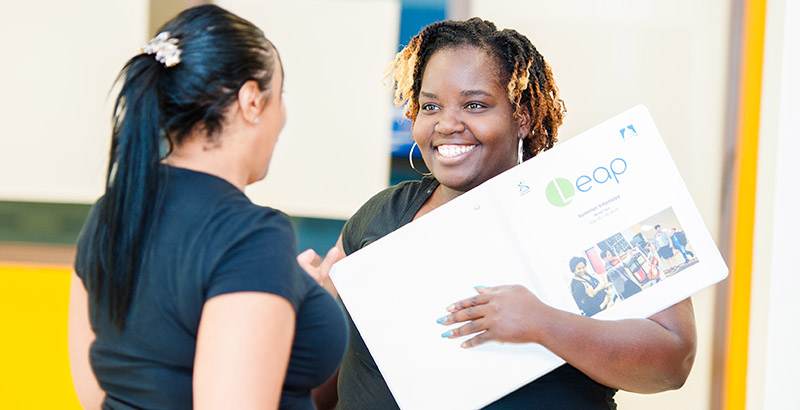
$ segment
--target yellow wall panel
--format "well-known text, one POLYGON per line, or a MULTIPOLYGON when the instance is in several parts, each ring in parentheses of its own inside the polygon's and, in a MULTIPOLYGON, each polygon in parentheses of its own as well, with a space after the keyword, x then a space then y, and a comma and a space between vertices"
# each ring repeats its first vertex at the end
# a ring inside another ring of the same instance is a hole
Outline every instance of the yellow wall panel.
POLYGON ((67 314, 71 268, 64 266, 7 265, 0 263, 0 365, 0 408, 17 410, 30 409, 80 409, 71 381, 67 345, 67 314))

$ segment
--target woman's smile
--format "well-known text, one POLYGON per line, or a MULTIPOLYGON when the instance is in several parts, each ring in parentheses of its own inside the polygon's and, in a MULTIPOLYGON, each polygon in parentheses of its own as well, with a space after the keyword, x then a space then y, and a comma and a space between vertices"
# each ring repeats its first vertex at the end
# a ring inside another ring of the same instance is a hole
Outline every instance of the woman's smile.
POLYGON ((467 145, 465 144, 444 144, 436 147, 436 153, 439 160, 444 163, 452 163, 461 161, 467 157, 468 155, 478 145, 472 144, 467 145))

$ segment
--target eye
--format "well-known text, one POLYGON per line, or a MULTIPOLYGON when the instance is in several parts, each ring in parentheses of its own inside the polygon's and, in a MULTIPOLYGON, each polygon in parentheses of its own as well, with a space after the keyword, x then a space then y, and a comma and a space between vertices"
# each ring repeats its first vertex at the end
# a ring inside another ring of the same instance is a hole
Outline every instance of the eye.
POLYGON ((465 108, 471 110, 477 110, 481 109, 486 108, 486 105, 483 104, 478 102, 471 102, 466 104, 465 108))
POLYGON ((430 103, 424 103, 426 104, 422 104, 422 106, 420 108, 421 111, 430 112, 437 110, 439 107, 434 104, 430 103))

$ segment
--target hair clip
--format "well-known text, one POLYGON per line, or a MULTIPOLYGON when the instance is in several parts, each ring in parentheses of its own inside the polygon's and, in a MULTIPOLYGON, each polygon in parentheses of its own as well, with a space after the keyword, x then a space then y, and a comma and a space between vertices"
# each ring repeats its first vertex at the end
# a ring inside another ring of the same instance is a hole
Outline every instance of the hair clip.
POLYGON ((166 67, 173 67, 181 62, 180 56, 182 51, 177 47, 178 39, 174 38, 170 38, 170 33, 165 31, 160 33, 141 47, 141 52, 150 55, 155 54, 155 59, 166 67))

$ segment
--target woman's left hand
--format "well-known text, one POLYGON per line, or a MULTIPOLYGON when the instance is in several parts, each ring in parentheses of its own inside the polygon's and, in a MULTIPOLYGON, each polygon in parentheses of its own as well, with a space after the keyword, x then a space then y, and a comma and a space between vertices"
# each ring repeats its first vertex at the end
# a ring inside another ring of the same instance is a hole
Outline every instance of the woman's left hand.
POLYGON ((469 322, 464 325, 444 333, 442 337, 453 338, 479 333, 478 335, 463 342, 460 347, 468 348, 480 345, 490 341, 519 343, 534 342, 538 339, 535 335, 545 310, 550 308, 542 302, 526 288, 520 285, 510 285, 487 288, 476 288, 478 295, 456 302, 446 308, 451 313, 437 320, 443 325, 450 325, 458 323, 469 322))
POLYGON ((313 249, 309 249, 301 253, 297 256, 297 262, 309 276, 311 276, 314 280, 334 297, 338 294, 332 282, 329 277, 329 273, 333 264, 342 258, 340 256, 342 253, 337 245, 328 251, 323 260, 313 249))

